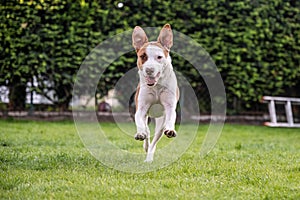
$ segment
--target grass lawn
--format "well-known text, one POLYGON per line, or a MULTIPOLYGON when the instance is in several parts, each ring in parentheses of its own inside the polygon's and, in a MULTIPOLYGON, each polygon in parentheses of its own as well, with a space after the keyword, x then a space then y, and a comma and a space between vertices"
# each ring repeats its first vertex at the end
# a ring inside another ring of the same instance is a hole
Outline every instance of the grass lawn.
MULTIPOLYGON (((205 158, 199 157, 199 151, 208 126, 201 124, 196 138, 190 147, 179 160, 162 169, 151 172, 138 174, 121 172, 104 166, 89 153, 82 143, 72 122, 57 122, 5 121, 1 120, 0 125, 0 199, 123 199, 271 199, 300 199, 300 129, 290 129, 240 125, 225 125, 221 136, 214 150, 205 158)), ((137 151, 141 151, 142 143, 134 140, 132 132, 130 148, 137 151)), ((102 124, 103 129, 113 132, 119 131, 114 123, 102 124)), ((121 146, 123 140, 114 136, 115 143, 121 146)), ((165 136, 158 145, 163 145, 169 142, 165 136)))

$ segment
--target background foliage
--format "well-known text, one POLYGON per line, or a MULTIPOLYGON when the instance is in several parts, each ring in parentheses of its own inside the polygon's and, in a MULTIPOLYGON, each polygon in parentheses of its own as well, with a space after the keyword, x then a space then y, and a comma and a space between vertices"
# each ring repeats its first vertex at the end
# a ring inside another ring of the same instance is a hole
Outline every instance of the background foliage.
MULTIPOLYGON (((136 0, 124 1, 122 7, 117 6, 119 2, 108 0, 104 1, 88 0, 72 1, 68 0, 56 1, 42 0, 38 1, 19 1, 0 3, 0 34, 1 38, 0 51, 0 85, 10 88, 10 109, 24 109, 25 103, 26 88, 29 83, 29 88, 45 96, 62 110, 67 109, 72 96, 72 86, 78 69, 83 60, 94 47, 109 37, 127 30, 131 30, 136 25, 147 27, 160 27, 169 22, 173 29, 190 36, 205 48, 210 54, 221 72, 227 92, 228 106, 233 112, 240 108, 252 110, 263 95, 280 95, 299 96, 300 76, 300 2, 291 0, 273 0, 265 1, 261 0, 231 1, 196 1, 192 3, 188 1, 154 1, 148 0, 143 2, 136 0)), ((123 56, 106 70, 104 79, 98 85, 98 93, 103 96, 125 72, 135 66, 135 56, 133 52, 128 56, 123 56)), ((188 64, 184 59, 173 59, 174 67, 187 76, 191 84, 200 95, 206 94, 205 83, 199 77, 193 67, 188 64)))

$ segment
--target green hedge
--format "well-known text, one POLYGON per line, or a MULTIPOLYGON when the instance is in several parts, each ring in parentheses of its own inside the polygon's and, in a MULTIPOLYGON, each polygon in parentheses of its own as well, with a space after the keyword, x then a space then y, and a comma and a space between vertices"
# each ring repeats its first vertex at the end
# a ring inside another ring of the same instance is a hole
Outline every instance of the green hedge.
MULTIPOLYGON (((5 85, 11 88, 23 86, 35 78, 39 85, 31 88, 49 98, 62 109, 66 109, 72 96, 72 87, 77 70, 85 57, 97 44, 111 36, 130 29, 137 25, 148 27, 160 27, 166 23, 170 23, 173 29, 190 36, 205 48, 213 58, 221 73, 227 92, 228 101, 231 105, 234 99, 239 99, 246 106, 251 106, 260 99, 262 95, 279 95, 287 88, 300 84, 300 1, 287 0, 280 0, 212 1, 155 1, 148 0, 143 2, 136 0, 124 2, 124 6, 120 8, 117 6, 118 2, 108 0, 104 1, 68 1, 45 1, 17 1, 9 3, 0 3, 0 34, 1 38, 0 51, 0 85, 5 85), (53 91, 57 100, 49 95, 49 91, 53 91)), ((99 84, 98 91, 101 95, 105 94, 123 74, 134 65, 135 59, 123 56, 105 72, 105 82, 99 84)), ((181 71, 188 76, 196 91, 200 91, 204 82, 199 82, 199 76, 193 68, 184 59, 173 59, 174 66, 185 66, 181 71)), ((10 93, 11 102, 15 101, 18 91, 12 89, 16 94, 10 93)), ((15 109, 17 103, 10 105, 15 109)))

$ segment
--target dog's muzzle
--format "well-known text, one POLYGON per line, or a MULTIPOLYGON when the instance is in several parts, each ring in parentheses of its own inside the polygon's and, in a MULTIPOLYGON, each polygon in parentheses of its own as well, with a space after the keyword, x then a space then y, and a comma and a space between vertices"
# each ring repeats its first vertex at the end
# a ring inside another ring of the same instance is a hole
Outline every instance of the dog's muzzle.
POLYGON ((150 75, 145 76, 145 78, 147 85, 151 87, 152 86, 154 86, 157 82, 160 76, 160 72, 158 72, 156 76, 148 76, 150 75))

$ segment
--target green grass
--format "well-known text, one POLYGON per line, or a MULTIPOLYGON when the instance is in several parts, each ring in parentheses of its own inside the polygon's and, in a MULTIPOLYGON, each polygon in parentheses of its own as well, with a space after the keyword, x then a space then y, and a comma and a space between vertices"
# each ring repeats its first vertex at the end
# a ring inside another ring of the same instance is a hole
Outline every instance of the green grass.
MULTIPOLYGON (((300 199, 300 129, 271 128, 256 126, 234 125, 226 125, 220 138, 214 150, 204 159, 199 156, 200 147, 208 126, 201 124, 198 134, 193 143, 178 161, 162 169, 147 173, 136 174, 132 173, 126 173, 107 168, 94 158, 84 147, 78 135, 72 122, 48 122, 0 121, 0 199, 300 199)), ((121 148, 134 151, 142 151, 141 143, 136 141, 131 137, 122 144, 121 136, 115 136, 110 138, 121 148)), ((114 133, 119 131, 114 123, 101 124, 104 130, 114 133)), ((169 140, 165 136, 159 144, 158 149, 168 144, 169 140)))

